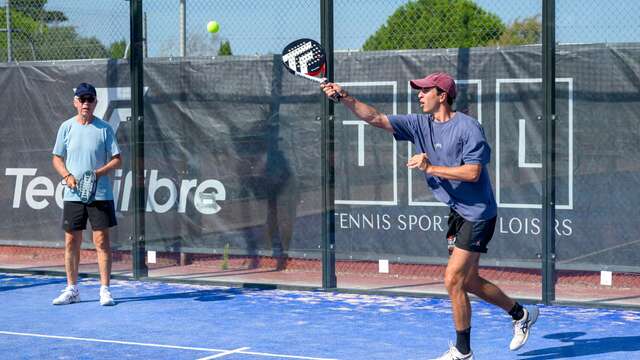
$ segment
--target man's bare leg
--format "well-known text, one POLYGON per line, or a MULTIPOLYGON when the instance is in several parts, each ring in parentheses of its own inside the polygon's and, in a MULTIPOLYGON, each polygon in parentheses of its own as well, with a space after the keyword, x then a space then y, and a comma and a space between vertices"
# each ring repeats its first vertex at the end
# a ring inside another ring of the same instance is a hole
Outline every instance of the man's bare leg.
POLYGON ((537 307, 531 307, 529 310, 524 308, 514 300, 509 297, 498 287, 489 281, 479 276, 479 256, 466 278, 464 287, 467 291, 472 293, 486 301, 499 307, 508 312, 514 321, 514 335, 509 346, 512 351, 516 350, 522 347, 528 339, 530 333, 530 329, 535 323, 539 313, 537 307))
POLYGON ((108 229, 93 230, 93 240, 97 253, 100 276, 101 285, 109 287, 110 283, 110 278, 112 263, 112 257, 110 245, 109 233, 108 229))
POLYGON ((81 230, 77 231, 65 231, 65 267, 67 278, 67 283, 69 286, 73 286, 77 285, 79 268, 81 246, 83 239, 83 235, 81 230))
POLYGON ((465 279, 464 288, 469 292, 492 304, 497 306, 508 312, 512 309, 515 304, 515 301, 509 297, 498 287, 489 281, 479 276, 479 262, 480 254, 478 254, 465 279))
POLYGON ((453 318, 456 332, 456 349, 462 354, 467 354, 471 352, 470 344, 471 312, 471 306, 467 292, 464 287, 467 275, 471 270, 480 254, 457 248, 454 248, 453 252, 449 259, 444 278, 445 283, 452 305, 453 318))

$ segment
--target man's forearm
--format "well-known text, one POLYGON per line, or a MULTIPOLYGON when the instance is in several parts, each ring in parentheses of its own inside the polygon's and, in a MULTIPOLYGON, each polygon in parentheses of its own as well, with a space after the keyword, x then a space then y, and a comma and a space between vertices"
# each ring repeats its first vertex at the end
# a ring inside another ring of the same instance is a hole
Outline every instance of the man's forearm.
POLYGON ((341 103, 360 119, 375 127, 381 128, 393 132, 393 130, 386 115, 375 108, 358 100, 343 90, 340 94, 344 96, 341 99, 341 103))
POLYGON ((120 156, 117 156, 112 158, 109 162, 100 168, 96 170, 96 174, 97 176, 101 176, 105 175, 110 171, 115 168, 119 168, 121 164, 121 161, 120 156))
POLYGON ((430 165, 427 169, 426 173, 435 176, 451 180, 456 180, 466 182, 475 182, 479 179, 481 170, 481 166, 474 164, 465 165, 454 167, 440 166, 430 165))
POLYGON ((52 164, 54 168, 54 170, 58 173, 61 178, 63 178, 69 174, 69 172, 66 168, 64 161, 60 156, 54 155, 52 160, 52 164))

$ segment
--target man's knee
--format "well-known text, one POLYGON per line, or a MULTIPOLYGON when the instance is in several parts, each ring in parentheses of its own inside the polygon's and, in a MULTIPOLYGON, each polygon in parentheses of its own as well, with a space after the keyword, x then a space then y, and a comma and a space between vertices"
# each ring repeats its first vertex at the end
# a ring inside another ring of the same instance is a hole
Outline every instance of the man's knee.
POLYGON ((93 233, 93 242, 97 249, 105 250, 109 250, 110 246, 109 241, 108 230, 95 230, 93 233))
POLYGON ((65 238, 65 247, 70 250, 74 250, 76 246, 82 242, 82 232, 80 231, 65 231, 64 240, 65 238))
POLYGON ((481 285, 482 284, 482 280, 477 273, 473 273, 467 275, 464 280, 463 286, 465 290, 471 293, 476 294, 478 289, 481 285))
POLYGON ((459 271, 452 271, 448 269, 445 272, 444 280, 445 286, 448 290, 462 290, 464 286, 464 274, 459 271))

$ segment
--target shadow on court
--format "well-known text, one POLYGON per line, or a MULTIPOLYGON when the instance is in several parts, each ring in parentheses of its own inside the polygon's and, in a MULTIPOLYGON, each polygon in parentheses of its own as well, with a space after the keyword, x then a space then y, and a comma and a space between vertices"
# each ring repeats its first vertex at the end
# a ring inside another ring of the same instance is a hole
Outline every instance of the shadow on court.
POLYGON ((0 292, 16 290, 34 287, 43 286, 54 284, 66 284, 66 279, 62 278, 42 280, 36 280, 30 279, 26 277, 15 277, 0 275, 0 292), (10 282, 9 284, 5 284, 5 282, 10 282))
POLYGON ((230 300, 237 296, 250 292, 260 291, 263 289, 239 289, 231 288, 229 289, 202 290, 196 291, 180 292, 145 296, 131 297, 120 297, 116 298, 116 305, 129 302, 150 301, 182 299, 192 299, 196 301, 206 302, 213 301, 221 301, 230 300))
POLYGON ((640 336, 612 337, 608 337, 592 339, 575 339, 587 334, 583 332, 567 332, 546 335, 544 338, 558 340, 564 343, 572 343, 564 346, 549 347, 519 354, 522 360, 531 360, 564 359, 568 358, 618 352, 629 352, 640 351, 640 336))

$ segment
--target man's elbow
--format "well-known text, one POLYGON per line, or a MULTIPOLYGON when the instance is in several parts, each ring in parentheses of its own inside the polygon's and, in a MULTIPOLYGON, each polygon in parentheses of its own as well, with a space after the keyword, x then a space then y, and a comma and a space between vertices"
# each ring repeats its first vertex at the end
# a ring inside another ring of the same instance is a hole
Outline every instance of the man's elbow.
POLYGON ((468 182, 478 182, 480 179, 482 170, 481 166, 476 166, 478 165, 474 166, 473 166, 469 174, 468 182))

